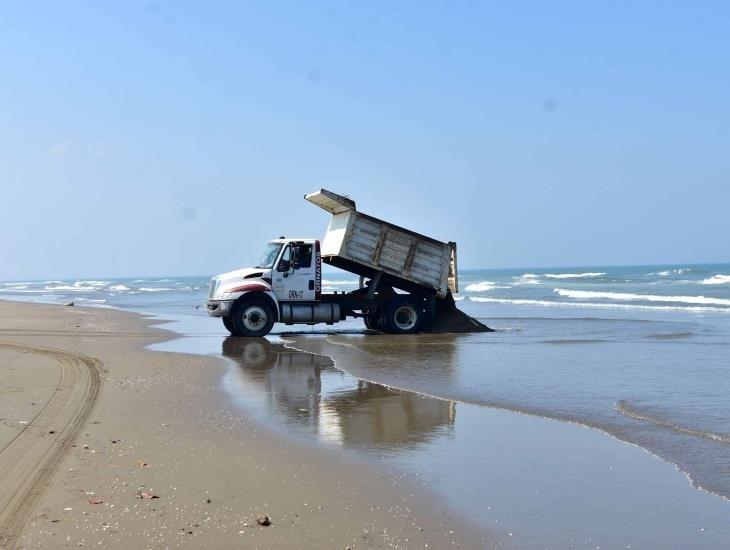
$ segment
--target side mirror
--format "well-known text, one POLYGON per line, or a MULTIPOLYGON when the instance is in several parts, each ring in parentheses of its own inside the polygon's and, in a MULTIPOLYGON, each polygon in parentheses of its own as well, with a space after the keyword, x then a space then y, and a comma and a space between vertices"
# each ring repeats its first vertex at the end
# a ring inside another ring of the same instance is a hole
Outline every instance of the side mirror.
POLYGON ((291 267, 291 261, 282 259, 281 261, 280 259, 277 269, 277 271, 282 272, 286 272, 290 271, 291 267))

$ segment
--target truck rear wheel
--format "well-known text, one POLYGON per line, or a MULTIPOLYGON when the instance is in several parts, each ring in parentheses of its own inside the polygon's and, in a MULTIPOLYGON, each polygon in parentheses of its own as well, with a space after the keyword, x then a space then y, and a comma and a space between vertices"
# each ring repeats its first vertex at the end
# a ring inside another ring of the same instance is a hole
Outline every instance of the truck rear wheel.
POLYGON ((233 334, 237 336, 254 337, 262 337, 269 333, 274 323, 274 313, 270 305, 264 298, 256 297, 252 297, 247 299, 245 298, 235 304, 232 312, 231 319, 234 330, 233 334))
POLYGON ((418 332, 423 324, 425 317, 425 313, 422 306, 415 300, 407 296, 394 298, 387 306, 385 310, 385 328, 388 332, 396 334, 408 334, 418 332))
POLYGON ((363 321, 366 328, 372 330, 381 330, 380 322, 380 318, 377 314, 373 313, 369 313, 363 317, 363 321))

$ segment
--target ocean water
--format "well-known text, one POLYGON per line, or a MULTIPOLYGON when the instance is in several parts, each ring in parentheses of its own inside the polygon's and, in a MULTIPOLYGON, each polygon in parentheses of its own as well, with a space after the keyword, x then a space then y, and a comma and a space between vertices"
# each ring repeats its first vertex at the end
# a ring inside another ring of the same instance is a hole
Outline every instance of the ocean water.
MULTIPOLYGON (((681 265, 462 271, 458 306, 498 331, 484 334, 392 336, 367 333, 357 319, 329 327, 278 327, 260 347, 226 337, 219 321, 204 314, 208 277, 0 282, 0 297, 117 307, 177 319, 186 337, 166 348, 222 355, 238 363, 225 385, 241 405, 288 431, 374 458, 428 480, 430 485, 479 522, 486 517, 520 536, 510 540, 523 547, 608 546, 720 547, 730 534, 730 468, 730 265, 681 265), (332 355, 338 368, 316 355, 293 353, 283 342, 305 351, 332 355), (584 436, 576 424, 596 429, 584 436), (605 474, 623 470, 622 479, 605 474)), ((357 277, 341 272, 324 274, 326 291, 345 291, 357 287, 357 277)))

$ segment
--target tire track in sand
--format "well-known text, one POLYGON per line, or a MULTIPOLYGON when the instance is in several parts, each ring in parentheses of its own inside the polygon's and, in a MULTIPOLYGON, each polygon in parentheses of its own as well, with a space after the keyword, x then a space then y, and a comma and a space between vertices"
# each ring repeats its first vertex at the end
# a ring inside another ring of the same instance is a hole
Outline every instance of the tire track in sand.
POLYGON ((55 359, 60 369, 59 383, 50 399, 22 431, 17 434, 0 452, 0 549, 8 549, 14 546, 25 525, 50 483, 54 475, 84 426, 99 393, 102 364, 98 359, 67 351, 0 342, 0 347, 9 350, 46 356, 55 359))

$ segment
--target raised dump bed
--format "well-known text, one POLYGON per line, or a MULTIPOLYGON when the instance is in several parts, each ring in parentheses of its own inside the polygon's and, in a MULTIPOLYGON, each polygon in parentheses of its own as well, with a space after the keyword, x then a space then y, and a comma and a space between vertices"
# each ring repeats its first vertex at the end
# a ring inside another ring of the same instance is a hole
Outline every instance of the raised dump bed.
POLYGON ((357 211, 355 201, 327 190, 322 189, 305 196, 306 200, 333 214, 321 246, 322 260, 328 264, 368 278, 379 277, 379 282, 410 292, 433 294, 441 298, 458 291, 456 242, 445 243, 357 211))

